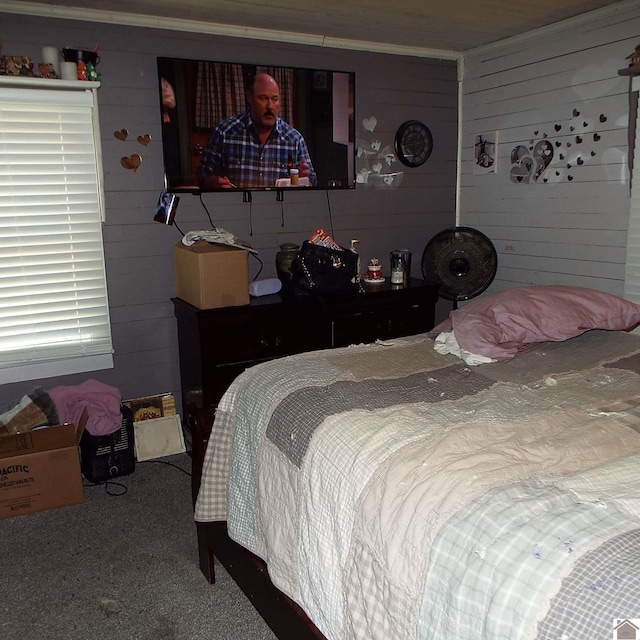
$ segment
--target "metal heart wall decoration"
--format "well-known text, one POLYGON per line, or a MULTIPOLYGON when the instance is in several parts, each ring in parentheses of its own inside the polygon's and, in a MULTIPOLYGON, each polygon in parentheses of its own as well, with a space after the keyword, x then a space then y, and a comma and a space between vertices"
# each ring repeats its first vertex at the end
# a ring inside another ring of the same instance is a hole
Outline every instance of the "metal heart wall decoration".
POLYGON ((374 131, 377 125, 377 118, 374 116, 370 116, 372 117, 366 118, 362 121, 362 125, 364 129, 370 132, 374 131))
POLYGON ((143 134, 145 135, 141 135, 137 136, 137 142, 145 146, 149 144, 151 140, 151 136, 148 134, 143 134))
POLYGON ((121 158, 120 163, 124 168, 133 172, 136 172, 142 162, 142 158, 139 154, 134 154, 129 157, 125 156, 121 158))
POLYGON ((127 141, 126 140, 128 136, 128 130, 124 128, 123 129, 115 131, 114 133, 114 137, 119 140, 123 141, 127 141))

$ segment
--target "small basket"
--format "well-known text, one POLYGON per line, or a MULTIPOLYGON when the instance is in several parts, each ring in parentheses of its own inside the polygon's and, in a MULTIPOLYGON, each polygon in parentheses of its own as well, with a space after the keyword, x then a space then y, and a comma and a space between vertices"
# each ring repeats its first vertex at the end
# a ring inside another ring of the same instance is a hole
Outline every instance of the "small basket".
POLYGON ((121 428, 110 434, 98 436, 93 436, 85 430, 80 440, 81 469, 84 476, 93 483, 100 483, 121 476, 131 474, 135 468, 134 429, 133 422, 133 415, 130 409, 124 405, 121 407, 122 421, 121 428))

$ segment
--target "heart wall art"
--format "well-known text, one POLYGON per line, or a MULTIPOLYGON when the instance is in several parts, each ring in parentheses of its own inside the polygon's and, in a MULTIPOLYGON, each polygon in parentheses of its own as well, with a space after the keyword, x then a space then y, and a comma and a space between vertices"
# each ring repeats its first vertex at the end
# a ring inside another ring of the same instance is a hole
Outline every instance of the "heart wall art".
POLYGON ((385 141, 384 137, 375 133, 379 123, 375 114, 361 120, 361 130, 357 133, 356 142, 357 164, 356 182, 358 186, 380 188, 397 188, 402 184, 404 173, 393 171, 397 158, 392 143, 385 141))
POLYGON ((134 154, 128 157, 126 156, 121 158, 120 162, 123 167, 129 171, 136 172, 142 163, 142 157, 138 154, 134 154))
POLYGON ((605 113, 587 116, 578 108, 573 108, 568 122, 556 122, 548 131, 534 130, 532 139, 526 144, 518 144, 511 151, 511 158, 510 180, 515 183, 555 183, 563 181, 573 182, 576 177, 576 171, 596 158, 601 151, 597 147, 603 137, 595 128, 606 123, 608 119, 605 113))
MULTIPOLYGON (((127 170, 135 173, 141 165, 143 160, 139 154, 135 153, 129 156, 124 156, 120 158, 120 163, 123 168, 127 170)), ((126 128, 122 128, 113 132, 114 137, 121 142, 126 142, 129 136, 129 132, 126 128)), ((150 134, 146 133, 136 137, 136 142, 145 147, 149 145, 152 139, 150 134)))

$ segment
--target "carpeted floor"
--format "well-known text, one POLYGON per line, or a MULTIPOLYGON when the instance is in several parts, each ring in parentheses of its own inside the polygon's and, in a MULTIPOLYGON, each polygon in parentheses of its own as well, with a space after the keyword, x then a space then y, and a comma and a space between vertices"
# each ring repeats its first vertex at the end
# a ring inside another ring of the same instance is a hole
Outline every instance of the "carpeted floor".
POLYGON ((104 486, 85 486, 85 500, 83 504, 0 521, 0 637, 9 640, 274 640, 273 634, 223 568, 217 565, 217 584, 209 585, 199 570, 196 537, 190 494, 189 459, 186 453, 137 464, 134 474, 116 479, 123 486, 108 484, 108 491, 125 495, 109 495, 104 486))

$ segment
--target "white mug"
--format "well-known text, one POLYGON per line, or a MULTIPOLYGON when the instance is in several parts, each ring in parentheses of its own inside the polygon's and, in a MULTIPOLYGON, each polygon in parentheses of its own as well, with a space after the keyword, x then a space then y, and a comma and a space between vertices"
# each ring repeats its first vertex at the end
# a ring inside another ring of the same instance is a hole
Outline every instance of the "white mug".
POLYGON ((77 62, 70 62, 64 61, 60 63, 61 73, 61 78, 64 80, 78 80, 77 62))

